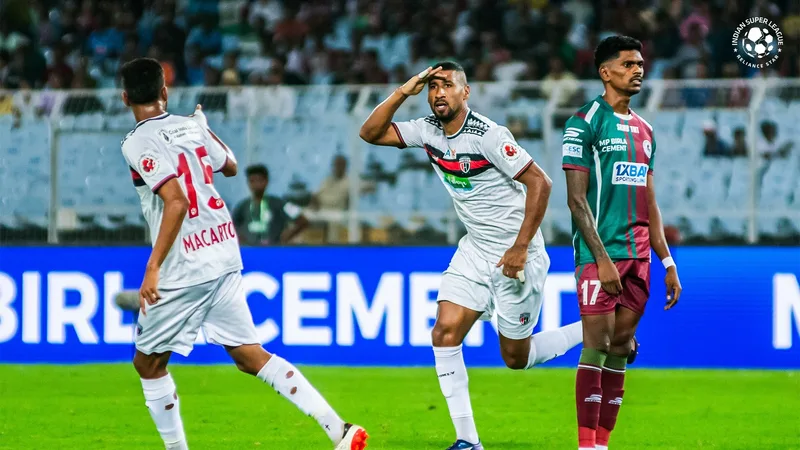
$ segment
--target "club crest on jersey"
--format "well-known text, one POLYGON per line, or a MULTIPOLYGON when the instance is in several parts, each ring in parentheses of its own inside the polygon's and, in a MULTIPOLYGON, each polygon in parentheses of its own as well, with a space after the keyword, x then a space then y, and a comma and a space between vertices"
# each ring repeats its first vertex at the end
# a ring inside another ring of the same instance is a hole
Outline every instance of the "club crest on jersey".
POLYGON ((520 325, 525 325, 529 323, 530 321, 530 313, 529 313, 525 312, 527 313, 521 313, 519 317, 519 321, 520 325))
POLYGON ((644 152, 648 158, 651 158, 652 150, 652 145, 650 141, 648 140, 644 140, 643 143, 643 148, 644 152))
POLYGON ((622 161, 618 161, 613 164, 612 184, 619 185, 646 186, 647 182, 648 164, 636 163, 622 161))
POLYGON ((140 158, 138 164, 140 173, 144 174, 148 174, 155 173, 158 168, 158 163, 154 155, 147 153, 143 153, 140 158))
POLYGON ((467 156, 466 156, 459 158, 459 162, 461 171, 466 174, 467 172, 468 174, 471 169, 471 159, 467 156))
POLYGON ((502 145, 501 153, 504 159, 510 162, 518 159, 521 153, 519 147, 513 143, 507 142, 502 145))
POLYGON ((171 144, 172 140, 171 136, 163 129, 160 129, 158 132, 159 136, 168 144, 171 144))

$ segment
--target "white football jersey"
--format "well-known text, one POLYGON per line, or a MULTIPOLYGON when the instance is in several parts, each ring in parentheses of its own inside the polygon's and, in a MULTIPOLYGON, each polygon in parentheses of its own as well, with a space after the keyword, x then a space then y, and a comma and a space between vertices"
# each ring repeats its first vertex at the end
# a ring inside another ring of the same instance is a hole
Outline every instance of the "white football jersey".
POLYGON ((213 183, 213 174, 223 169, 228 158, 236 159, 209 129, 205 117, 202 113, 192 117, 179 116, 166 113, 138 123, 122 142, 122 152, 130 168, 133 181, 140 198, 143 214, 149 226, 153 245, 158 235, 165 205, 157 193, 161 185, 176 177, 189 202, 189 208, 181 226, 179 234, 165 259, 160 271, 159 288, 171 289, 192 286, 212 280, 242 268, 238 239, 230 214, 213 183))
MULTIPOLYGON (((497 262, 516 240, 524 217, 526 192, 524 186, 515 180, 533 163, 531 156, 516 141, 508 129, 470 110, 460 131, 451 136, 446 136, 443 127, 434 115, 406 122, 392 123, 402 143, 401 147, 422 147, 453 200, 457 215, 467 229, 467 238, 489 260, 497 262)), ((528 247, 532 254, 544 250, 544 242, 539 229, 528 247)))

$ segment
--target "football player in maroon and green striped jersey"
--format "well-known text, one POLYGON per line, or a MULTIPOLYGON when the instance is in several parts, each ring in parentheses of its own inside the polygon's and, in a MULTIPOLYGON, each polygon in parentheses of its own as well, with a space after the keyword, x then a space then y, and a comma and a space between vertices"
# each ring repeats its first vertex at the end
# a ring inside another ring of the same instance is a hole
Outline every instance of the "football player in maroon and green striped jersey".
POLYGON ((656 202, 653 175, 656 147, 652 127, 629 108, 630 98, 642 90, 643 64, 640 41, 626 36, 612 36, 601 42, 595 52, 595 63, 606 91, 584 106, 566 122, 562 146, 563 166, 566 175, 569 205, 573 220, 573 239, 578 297, 583 324, 583 349, 577 373, 576 394, 580 449, 607 449, 609 436, 614 427, 622 400, 625 369, 635 331, 649 296, 651 247, 667 268, 666 284, 668 289, 666 309, 672 308, 680 298, 681 286, 664 234, 660 212, 656 202))

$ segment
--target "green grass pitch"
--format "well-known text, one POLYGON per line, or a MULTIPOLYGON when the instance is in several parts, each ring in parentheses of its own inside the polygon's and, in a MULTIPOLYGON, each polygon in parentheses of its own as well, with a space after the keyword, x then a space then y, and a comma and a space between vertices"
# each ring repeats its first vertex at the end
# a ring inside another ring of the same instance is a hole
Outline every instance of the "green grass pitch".
MULTIPOLYGON (((625 400, 611 445, 612 449, 800 449, 800 372, 647 370, 632 368, 627 375, 625 400)), ((0 449, 156 449, 163 448, 145 407, 138 378, 130 364, 66 366, 32 366, 0 365, 0 449)), ((237 372, 233 366, 202 366, 176 365, 171 368, 181 399, 182 414, 191 449, 244 449, 305 450, 333 448, 317 424, 255 378, 237 372)), ((444 449, 455 439, 447 410, 432 368, 394 369, 300 367, 306 375, 345 419, 364 425, 370 434, 368 449, 444 449)), ((545 368, 521 372, 499 369, 470 369, 472 402, 479 431, 487 450, 548 449, 576 449, 574 370, 545 368)))

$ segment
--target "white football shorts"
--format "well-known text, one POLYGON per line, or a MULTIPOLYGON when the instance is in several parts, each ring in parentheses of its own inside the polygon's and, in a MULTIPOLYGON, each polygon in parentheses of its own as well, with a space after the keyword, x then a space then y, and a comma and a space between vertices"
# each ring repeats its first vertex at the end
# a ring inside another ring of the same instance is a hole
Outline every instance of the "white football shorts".
POLYGON ((481 320, 491 320, 493 313, 497 315, 498 333, 510 339, 524 339, 530 336, 538 321, 543 301, 543 292, 550 263, 549 257, 544 249, 529 255, 524 270, 526 283, 504 276, 501 267, 496 267, 497 261, 488 260, 478 252, 467 238, 460 240, 458 248, 443 276, 438 294, 437 301, 448 301, 472 310, 482 312, 481 320))
POLYGON ((187 357, 191 351, 201 326, 208 342, 216 344, 235 347, 246 344, 260 344, 242 286, 242 272, 235 271, 208 282, 193 286, 175 289, 158 289, 162 297, 155 305, 146 305, 146 315, 139 313, 135 340, 136 348, 144 354, 159 353, 171 351, 187 357))

